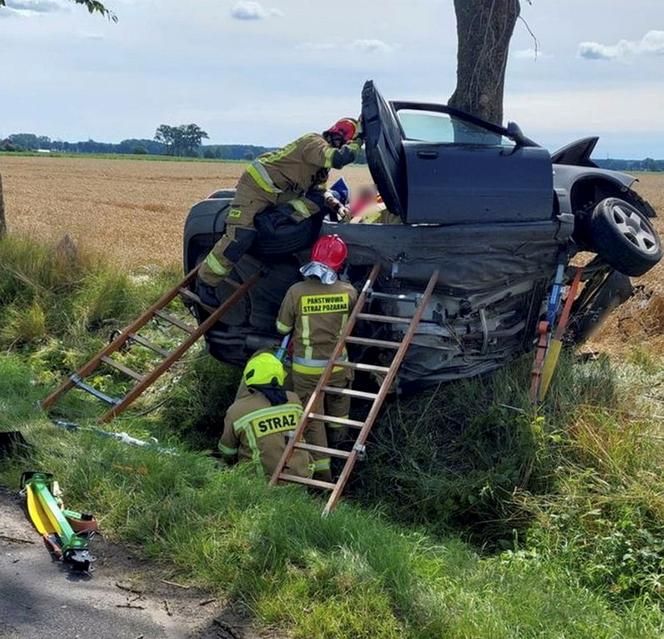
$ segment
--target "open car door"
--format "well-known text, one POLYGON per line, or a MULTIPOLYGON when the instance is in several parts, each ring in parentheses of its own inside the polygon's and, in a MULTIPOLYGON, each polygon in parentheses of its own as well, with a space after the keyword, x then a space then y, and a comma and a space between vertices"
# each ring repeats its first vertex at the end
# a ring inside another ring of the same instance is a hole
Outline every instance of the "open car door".
POLYGON ((370 171, 374 181, 386 205, 391 212, 400 216, 405 223, 407 218, 405 185, 406 181, 401 129, 391 108, 378 91, 372 81, 367 81, 363 87, 362 98, 362 114, 365 137, 365 150, 370 171))
POLYGON ((526 138, 515 125, 505 129, 447 106, 409 102, 392 102, 390 106, 401 130, 403 161, 407 178, 407 222, 413 224, 460 224, 532 222, 552 219, 554 198, 552 161, 548 151, 526 138))

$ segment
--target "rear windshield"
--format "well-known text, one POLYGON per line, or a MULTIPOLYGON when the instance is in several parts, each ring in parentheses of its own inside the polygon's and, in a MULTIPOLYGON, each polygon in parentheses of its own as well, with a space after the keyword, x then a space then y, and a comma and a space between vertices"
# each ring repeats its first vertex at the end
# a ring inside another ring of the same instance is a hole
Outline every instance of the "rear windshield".
POLYGON ((483 146, 503 146, 510 147, 514 146, 514 142, 510 139, 488 130, 480 126, 464 121, 448 114, 432 111, 403 109, 396 112, 407 140, 428 142, 442 144, 476 145, 483 146))

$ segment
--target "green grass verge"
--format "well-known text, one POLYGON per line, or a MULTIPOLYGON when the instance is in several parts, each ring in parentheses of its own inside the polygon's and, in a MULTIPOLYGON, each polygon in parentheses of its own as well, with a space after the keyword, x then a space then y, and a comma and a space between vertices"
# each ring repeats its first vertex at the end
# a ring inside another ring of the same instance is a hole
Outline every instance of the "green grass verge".
MULTIPOLYGON (((361 469, 347 499, 328 519, 320 519, 321 499, 296 488, 269 489, 250 467, 227 469, 196 449, 213 445, 221 430, 223 408, 231 401, 237 374, 208 358, 195 353, 132 414, 117 421, 113 428, 144 437, 156 435, 180 454, 162 455, 84 433, 70 433, 54 428, 34 405, 65 371, 75 367, 103 343, 109 331, 133 317, 178 276, 176 271, 138 278, 113 272, 96 258, 9 237, 0 242, 0 333, 5 351, 0 357, 0 430, 20 428, 33 447, 25 457, 0 461, 0 483, 15 487, 22 470, 41 469, 55 472, 71 507, 97 512, 107 536, 135 544, 140 553, 171 564, 179 579, 188 579, 240 601, 262 623, 308 639, 382 638, 655 637, 663 634, 662 589, 664 530, 661 429, 646 394, 661 402, 662 370, 656 359, 640 356, 617 369, 605 360, 584 363, 564 360, 544 410, 534 415, 523 393, 528 363, 520 362, 490 378, 443 386, 435 393, 389 404, 369 448, 369 460, 361 469)), ((87 402, 72 400, 61 409, 87 425, 92 409, 87 402)), ((109 392, 121 391, 119 379, 106 373, 93 381, 109 392)), ((125 355, 129 364, 139 368, 143 355, 125 355)), ((156 331, 152 339, 169 339, 156 331)))

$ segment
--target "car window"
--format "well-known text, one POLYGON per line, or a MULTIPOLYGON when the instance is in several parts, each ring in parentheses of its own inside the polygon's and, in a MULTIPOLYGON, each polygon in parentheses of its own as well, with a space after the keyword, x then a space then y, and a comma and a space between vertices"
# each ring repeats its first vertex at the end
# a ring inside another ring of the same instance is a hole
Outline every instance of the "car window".
POLYGON ((403 109, 396 112, 407 140, 421 141, 442 144, 456 144, 490 146, 514 146, 514 142, 508 138, 471 123, 445 113, 420 110, 403 109))

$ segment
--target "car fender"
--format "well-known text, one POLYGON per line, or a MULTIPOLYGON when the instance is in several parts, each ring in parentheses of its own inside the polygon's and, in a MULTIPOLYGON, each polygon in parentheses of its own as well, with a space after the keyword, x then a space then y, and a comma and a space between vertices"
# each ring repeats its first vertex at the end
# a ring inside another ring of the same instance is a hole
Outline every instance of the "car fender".
MULTIPOLYGON (((579 202, 575 202, 574 194, 575 188, 584 183, 591 183, 598 187, 607 191, 606 197, 627 192, 638 179, 625 173, 597 168, 554 164, 554 188, 558 201, 561 213, 575 213, 575 209, 579 206, 579 202)), ((654 211, 649 207, 652 212, 647 215, 654 216, 654 211)))

